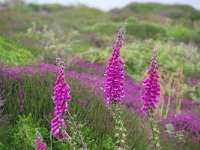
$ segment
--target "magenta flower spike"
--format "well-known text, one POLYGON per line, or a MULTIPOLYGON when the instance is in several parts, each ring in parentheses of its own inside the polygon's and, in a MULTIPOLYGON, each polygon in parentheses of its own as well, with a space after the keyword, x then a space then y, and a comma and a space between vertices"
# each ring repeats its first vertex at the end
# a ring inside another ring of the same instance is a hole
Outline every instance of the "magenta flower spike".
POLYGON ((47 145, 46 144, 43 140, 42 136, 41 135, 37 129, 35 129, 36 131, 36 138, 37 136, 36 146, 37 150, 46 150, 47 149, 47 145))
POLYGON ((109 106, 114 102, 121 103, 122 103, 122 97, 124 97, 124 87, 123 89, 124 83, 124 67, 125 63, 124 62, 120 57, 120 50, 122 47, 124 39, 125 33, 125 28, 123 27, 121 27, 118 33, 118 36, 115 45, 114 44, 112 55, 109 60, 108 65, 106 68, 105 74, 106 78, 105 86, 106 100, 106 105, 109 106))
POLYGON ((159 74, 158 76, 158 66, 156 56, 156 51, 153 51, 153 56, 151 60, 151 63, 150 68, 148 72, 148 77, 143 81, 143 85, 145 85, 145 91, 142 97, 143 104, 142 111, 146 113, 148 110, 150 108, 154 110, 158 109, 157 108, 157 104, 159 99, 160 93, 159 74))
POLYGON ((53 98, 55 106, 54 113, 54 117, 51 122, 51 130, 53 134, 58 140, 62 140, 67 139, 70 137, 66 132, 67 126, 65 123, 64 119, 64 115, 68 109, 68 103, 70 100, 71 99, 70 94, 70 88, 65 79, 64 70, 64 63, 57 55, 56 58, 58 66, 58 76, 55 85, 54 92, 54 96, 53 98))

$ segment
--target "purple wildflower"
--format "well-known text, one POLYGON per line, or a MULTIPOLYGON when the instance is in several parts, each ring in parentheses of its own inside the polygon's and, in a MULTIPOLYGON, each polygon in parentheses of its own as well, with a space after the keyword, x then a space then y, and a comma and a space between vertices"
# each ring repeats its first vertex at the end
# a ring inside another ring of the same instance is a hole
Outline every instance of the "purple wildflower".
POLYGON ((123 27, 119 29, 118 36, 118 37, 114 46, 113 49, 112 55, 109 60, 108 65, 106 68, 105 74, 106 78, 105 88, 106 98, 106 103, 108 106, 115 101, 120 104, 122 101, 122 97, 124 97, 124 88, 123 90, 124 82, 124 67, 125 63, 124 62, 120 57, 120 50, 123 44, 124 37, 125 33, 125 28, 123 27))
POLYGON ((44 142, 42 137, 38 130, 36 128, 36 135, 37 139, 36 144, 37 150, 46 150, 47 148, 47 146, 45 142, 44 142))
POLYGON ((150 107, 151 108, 154 110, 157 108, 157 105, 160 94, 160 91, 159 76, 157 71, 158 67, 156 58, 156 54, 154 50, 153 54, 153 58, 152 56, 150 68, 148 72, 148 77, 143 81, 143 85, 145 85, 145 91, 142 97, 143 102, 144 104, 142 108, 142 111, 146 113, 150 107))
POLYGON ((25 95, 25 93, 23 89, 20 89, 19 91, 19 95, 20 97, 24 97, 25 95))
POLYGON ((69 135, 64 131, 68 128, 67 127, 64 121, 64 115, 68 108, 68 103, 66 102, 69 102, 71 98, 70 95, 70 88, 68 84, 66 82, 64 72, 64 62, 57 57, 58 69, 58 76, 54 90, 54 96, 53 98, 55 106, 54 113, 54 117, 51 122, 51 124, 52 132, 57 139, 60 140, 68 139, 69 137, 69 135))

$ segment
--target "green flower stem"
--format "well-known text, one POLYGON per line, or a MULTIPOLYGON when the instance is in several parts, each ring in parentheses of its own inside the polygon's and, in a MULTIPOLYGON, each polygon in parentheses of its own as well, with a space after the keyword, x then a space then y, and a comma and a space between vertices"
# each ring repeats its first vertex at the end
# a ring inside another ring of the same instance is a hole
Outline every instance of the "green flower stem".
POLYGON ((115 133, 116 143, 115 141, 116 149, 119 150, 124 150, 125 148, 126 134, 126 128, 124 127, 124 123, 121 116, 121 111, 118 105, 117 103, 116 105, 115 101, 113 104, 112 102, 111 110, 113 117, 113 118, 115 122, 115 133))
POLYGON ((154 120, 153 113, 154 112, 152 108, 149 108, 148 111, 148 115, 150 127, 151 127, 152 135, 153 144, 155 149, 160 149, 160 144, 159 135, 159 131, 157 126, 157 122, 154 120))
POLYGON ((80 132, 74 120, 73 119, 73 118, 69 112, 68 110, 66 113, 70 121, 73 126, 73 127, 77 133, 79 139, 82 144, 82 150, 87 150, 87 146, 85 142, 84 142, 80 132))
POLYGON ((50 132, 50 150, 52 150, 53 141, 52 140, 52 132, 50 132))
MULTIPOLYGON (((74 145, 71 141, 71 139, 66 139, 66 142, 71 146, 69 147, 73 150, 77 150, 76 149, 74 145)), ((68 133, 63 133, 66 134, 68 133)), ((66 131, 65 130, 65 132, 66 132, 66 131)))

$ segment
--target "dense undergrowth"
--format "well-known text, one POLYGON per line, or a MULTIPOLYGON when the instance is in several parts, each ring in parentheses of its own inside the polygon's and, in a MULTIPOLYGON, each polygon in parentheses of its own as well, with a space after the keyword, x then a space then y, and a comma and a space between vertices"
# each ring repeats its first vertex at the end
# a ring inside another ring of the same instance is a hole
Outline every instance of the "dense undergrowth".
MULTIPOLYGON (((140 83, 145 78, 152 49, 157 49, 158 53, 158 59, 160 70, 165 70, 161 73, 177 75, 176 74, 181 66, 183 68, 184 80, 184 89, 183 98, 181 106, 181 112, 178 117, 174 117, 174 113, 176 109, 176 96, 171 96, 171 103, 168 116, 164 119, 157 114, 157 118, 159 125, 162 148, 168 150, 169 149, 197 150, 199 146, 200 133, 199 124, 200 96, 199 91, 200 55, 199 51, 200 27, 200 20, 199 11, 187 6, 172 6, 156 4, 132 4, 122 9, 115 9, 106 13, 99 10, 84 6, 72 7, 64 7, 57 5, 38 5, 32 4, 28 6, 24 4, 22 5, 16 5, 12 8, 6 7, 0 10, 0 59, 1 63, 0 68, 0 107, 2 108, 0 122, 0 149, 35 149, 35 128, 38 128, 47 144, 49 150, 52 144, 53 149, 69 149, 68 143, 64 142, 59 142, 50 135, 50 122, 52 118, 53 106, 52 96, 54 83, 56 79, 56 67, 52 53, 55 49, 66 63, 66 75, 67 81, 71 88, 71 93, 72 99, 70 103, 69 109, 78 125, 81 132, 88 146, 88 149, 107 150, 113 149, 115 145, 114 140, 114 127, 113 120, 109 112, 104 103, 104 77, 105 63, 108 59, 111 53, 113 40, 119 27, 125 22, 127 29, 127 34, 121 55, 126 64, 125 89, 126 94, 124 100, 124 106, 121 107, 127 131, 127 144, 130 150, 136 149, 140 150, 151 149, 150 134, 150 130, 144 116, 140 113, 142 88, 140 83), (5 65, 9 65, 16 68, 14 69, 5 65)), ((68 131, 77 148, 81 146, 72 127, 69 125, 68 131)), ((163 114, 166 114, 167 104, 167 99, 169 91, 166 91, 164 101, 165 102, 163 114)))

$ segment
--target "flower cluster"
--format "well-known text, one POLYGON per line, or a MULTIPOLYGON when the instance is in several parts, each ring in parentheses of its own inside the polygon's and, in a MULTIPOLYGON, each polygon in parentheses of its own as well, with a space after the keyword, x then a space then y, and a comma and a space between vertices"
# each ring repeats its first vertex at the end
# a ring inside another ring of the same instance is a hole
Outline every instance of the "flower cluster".
POLYGON ((37 150, 46 150, 47 148, 47 146, 45 142, 44 142, 42 137, 38 130, 36 128, 36 135, 37 139, 36 144, 37 150))
POLYGON ((151 63, 150 68, 148 72, 148 76, 143 82, 143 83, 145 86, 145 91, 142 97, 143 102, 144 104, 142 108, 142 111, 146 113, 148 110, 150 108, 155 110, 157 107, 158 100, 160 95, 160 91, 159 76, 157 71, 158 67, 156 57, 156 52, 154 51, 152 59, 151 58, 151 63))
POLYGON ((125 63, 124 62, 120 57, 120 50, 123 44, 124 37, 125 33, 125 28, 123 27, 121 28, 120 28, 116 42, 113 48, 113 50, 111 58, 109 60, 108 65, 106 68, 105 74, 106 78, 105 88, 106 98, 106 103, 108 106, 115 101, 115 102, 120 103, 122 102, 122 97, 124 97, 124 88, 123 90, 124 82, 124 67, 125 63))
POLYGON ((66 82, 64 72, 64 63, 61 59, 57 57, 58 70, 58 77, 55 84, 54 92, 54 96, 53 98, 55 106, 54 113, 54 117, 51 122, 51 124, 52 132, 57 139, 60 140, 68 139, 69 137, 69 136, 65 131, 67 127, 64 121, 64 115, 66 112, 68 108, 68 103, 70 100, 71 99, 70 94, 70 88, 68 84, 66 82))

